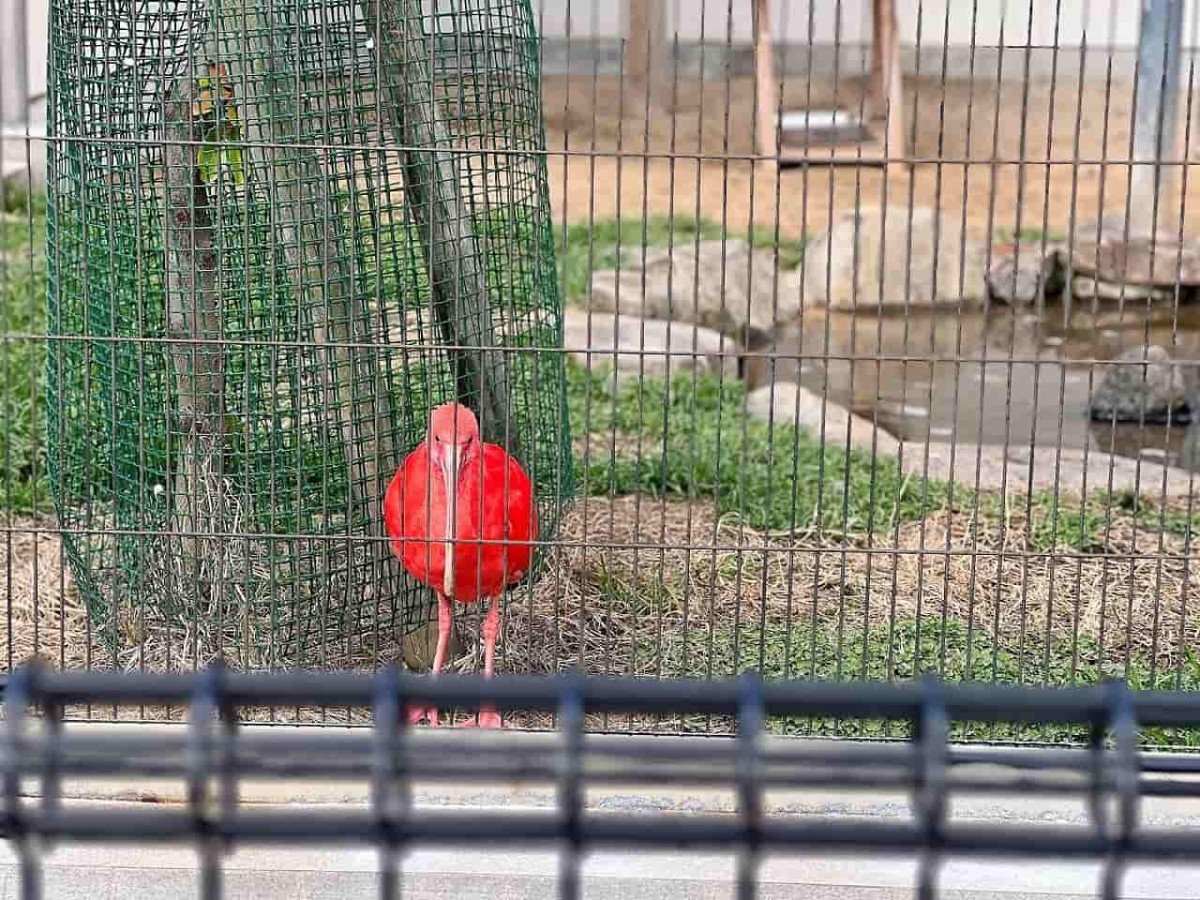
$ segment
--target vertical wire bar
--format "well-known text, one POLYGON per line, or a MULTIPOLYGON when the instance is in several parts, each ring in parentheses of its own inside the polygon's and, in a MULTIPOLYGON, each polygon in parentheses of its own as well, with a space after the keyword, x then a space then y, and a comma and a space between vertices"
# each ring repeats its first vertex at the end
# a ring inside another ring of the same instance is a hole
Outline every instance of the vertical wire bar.
MULTIPOLYGON (((732 133, 730 118, 732 103, 733 73, 727 64, 723 71, 723 94, 721 139, 722 155, 721 165, 720 264, 719 287, 720 302, 719 313, 722 319, 728 316, 727 304, 729 279, 728 266, 728 237, 730 221, 730 162, 732 133)), ((730 443, 723 440, 728 421, 724 414, 726 383, 724 366, 717 370, 716 389, 718 400, 715 417, 714 482, 720 483, 721 474, 722 446, 730 443)), ((730 668, 729 675, 735 675, 740 669, 739 656, 741 631, 740 603, 734 616, 730 668)), ((725 28, 723 54, 727 60, 732 51, 735 0, 727 0, 725 8, 725 28)), ((721 519, 715 515, 711 532, 714 546, 719 543, 721 519)), ((709 621, 710 632, 715 630, 716 602, 710 605, 709 621)), ((718 553, 712 555, 711 573, 716 576, 718 553)), ((696 270, 698 283, 699 267, 699 236, 697 236, 696 270)), ((716 636, 710 633, 710 643, 715 642, 716 636)), ((702 201, 697 197, 698 214, 702 201)), ((711 583, 717 583, 714 576, 711 583)))
POLYGON ((578 900, 581 894, 581 880, 582 844, 580 836, 580 827, 584 809, 582 760, 585 722, 581 675, 572 669, 561 678, 558 722, 562 743, 560 754, 559 782, 557 800, 561 822, 561 831, 565 844, 560 853, 558 884, 558 900, 578 900))
POLYGON ((395 900, 400 896, 401 882, 398 864, 399 844, 403 836, 402 818, 406 812, 407 774, 404 759, 405 744, 399 673, 395 666, 387 666, 375 677, 374 746, 371 801, 380 832, 379 857, 380 900, 395 900), (402 782, 399 786, 395 783, 398 775, 402 782))
MULTIPOLYGON (((966 228, 957 233, 959 266, 959 283, 944 285, 940 271, 940 241, 955 238, 953 228, 944 238, 943 225, 950 217, 943 215, 947 178, 944 160, 946 153, 946 102, 948 71, 949 16, 950 8, 947 4, 939 63, 940 91, 937 99, 938 121, 938 142, 934 172, 934 207, 938 216, 935 228, 934 257, 931 275, 930 298, 936 303, 940 295, 952 293, 958 300, 954 313, 955 324, 960 326, 964 315, 961 275, 969 249, 966 228)), ((928 542, 927 523, 934 504, 930 495, 930 467, 933 442, 932 424, 935 412, 934 385, 938 362, 938 320, 934 318, 929 328, 927 389, 924 399, 926 418, 924 429, 925 441, 922 456, 919 508, 921 520, 918 542, 923 552, 928 542)), ((949 592, 942 591, 938 628, 938 646, 937 669, 939 676, 946 677, 949 621, 949 592)), ((924 17, 922 8, 917 20, 917 63, 914 81, 920 83, 921 51, 924 17)), ((925 582, 925 565, 920 563, 917 578, 917 594, 922 595, 925 582)), ((953 506, 947 503, 947 536, 951 533, 953 506)), ((918 99, 914 99, 914 121, 919 121, 919 88, 918 99)), ((948 559, 942 556, 939 560, 948 574, 948 559)))
MULTIPOLYGON (((1052 652, 1058 652, 1061 643, 1053 632, 1054 604, 1058 563, 1058 528, 1064 430, 1067 371, 1067 353, 1061 350, 1057 355, 1057 365, 1052 368, 1058 375, 1058 411, 1055 436, 1054 470, 1055 474, 1050 511, 1051 545, 1046 560, 1049 570, 1049 584, 1044 608, 1045 624, 1043 635, 1042 669, 1039 681, 1046 684, 1050 677, 1052 652)), ((1051 65, 1051 80, 1046 145, 1046 162, 1043 191, 1048 199, 1055 172, 1051 160, 1055 158, 1054 147, 1054 127, 1056 115, 1062 18, 1062 0, 1056 0, 1051 65)), ((1050 205, 1047 199, 1043 204, 1040 245, 1041 271, 1045 274, 1047 254, 1051 252, 1058 254, 1059 250, 1049 251, 1050 205)), ((1036 402, 1030 436, 1030 483, 1033 478, 1033 460, 1037 411, 1036 402)), ((1044 328, 1048 317, 1044 307, 1048 285, 1044 277, 1041 284, 1042 314, 1038 329, 1044 328)), ((1081 76, 1078 91, 1082 97, 1083 81, 1081 76)), ((1060 259, 1064 271, 1069 263, 1060 259)), ((1024 573, 1028 577, 1028 566, 1024 573)))
MULTIPOLYGON (((662 68, 663 36, 662 31, 665 0, 640 0, 638 5, 645 14, 645 33, 637 37, 635 60, 644 49, 645 73, 638 73, 639 80, 644 77, 642 96, 635 99, 641 119, 640 169, 641 261, 639 293, 638 384, 644 386, 646 379, 647 259, 650 180, 652 140, 652 113, 658 113, 663 87, 661 76, 662 68)), ((646 391, 638 390, 637 395, 636 437, 634 451, 635 466, 640 472, 645 464, 644 436, 646 431, 646 391)), ((636 491, 633 498, 633 523, 632 542, 641 544, 643 491, 636 491)), ((630 562, 632 587, 635 592, 643 592, 640 549, 633 549, 630 562)), ((662 650, 661 605, 656 603, 659 626, 656 631, 655 645, 649 650, 652 666, 654 658, 661 659, 662 650)), ((670 328, 668 324, 666 344, 667 398, 665 405, 670 407, 670 328)), ((639 672, 637 642, 631 640, 629 671, 639 672)), ((637 20, 631 22, 631 41, 635 39, 632 32, 637 20)), ((666 504, 665 496, 658 502, 666 504)))
POLYGON ((1139 783, 1140 776, 1137 751, 1138 729, 1136 714, 1126 681, 1112 681, 1106 687, 1108 706, 1106 710, 1107 724, 1113 736, 1112 772, 1106 783, 1111 784, 1116 804, 1115 828, 1106 836, 1109 842, 1110 850, 1103 869, 1100 893, 1103 900, 1119 900, 1122 879, 1127 865, 1128 848, 1138 828, 1140 792, 1139 783))
POLYGON ((921 682, 921 710, 914 729, 914 739, 917 744, 917 776, 915 780, 914 811, 922 831, 924 849, 919 858, 917 893, 918 900, 935 900, 937 893, 936 885, 946 808, 947 786, 946 780, 949 743, 949 721, 941 683, 931 676, 926 676, 921 682))
MULTIPOLYGON (((968 50, 968 86, 964 143, 965 150, 962 177, 962 211, 960 226, 962 233, 966 235, 970 197, 970 177, 974 161, 971 151, 974 122, 978 22, 979 12, 979 0, 971 0, 971 34, 968 50)), ((949 437, 951 446, 948 475, 948 490, 947 505, 951 511, 946 528, 945 549, 949 555, 952 546, 953 518, 960 433, 959 425, 963 351, 963 319, 960 315, 956 324, 953 405, 953 412, 949 437)), ((978 523, 973 523, 965 546, 962 551, 968 558, 968 573, 964 672, 973 672, 976 618, 975 614, 976 596, 975 585, 976 557, 975 553, 979 534, 978 523)), ((971 370, 977 372, 980 387, 980 419, 982 419, 982 398, 986 381, 986 366, 977 363, 971 370)), ((960 289, 965 284, 965 253, 960 263, 960 289)), ((977 454, 976 487, 979 479, 979 467, 977 454)), ((950 567, 948 555, 946 569, 948 580, 950 567)), ((973 501, 978 508, 977 490, 973 501)), ((986 329, 986 316, 982 325, 986 329)))
MULTIPOLYGON (((1188 170, 1186 163, 1190 150, 1192 97, 1190 91, 1186 96, 1182 147, 1175 137, 1178 115, 1176 95, 1181 77, 1184 10, 1181 4, 1171 10, 1174 20, 1171 24, 1174 33, 1166 40, 1163 80, 1160 86, 1164 100, 1159 147, 1160 154, 1169 157, 1166 176, 1160 180, 1154 203, 1168 205, 1177 200, 1178 208, 1173 227, 1161 229, 1178 243, 1175 252, 1171 254, 1174 273, 1171 295, 1170 348, 1171 360, 1169 369, 1173 381, 1177 378, 1183 383, 1185 403, 1191 399, 1187 369, 1180 363, 1179 316, 1183 295, 1180 273, 1185 244, 1184 232, 1186 223, 1188 170), (1181 189, 1177 194, 1171 189, 1181 182, 1181 189)), ((1159 486, 1157 517, 1152 526, 1156 531, 1154 593, 1149 660, 1149 684, 1155 684, 1158 678, 1160 629, 1163 617, 1164 559, 1168 529, 1169 472, 1165 470, 1159 486)), ((1170 447, 1172 429, 1176 424, 1175 410, 1169 409, 1161 446, 1170 447)), ((1126 623, 1126 639, 1127 655, 1133 651, 1133 618, 1131 614, 1126 623)), ((1159 248, 1157 240, 1151 243, 1150 266, 1152 271, 1159 248)), ((1136 559, 1131 564, 1130 607, 1133 602, 1136 559)), ((1179 656, 1175 667, 1178 672, 1185 657, 1179 656)), ((1162 217, 1161 207, 1153 218, 1157 223, 1162 217)), ((1191 80, 1191 67, 1195 61, 1189 63, 1189 87, 1191 80)), ((1147 331, 1152 317, 1147 314, 1147 331)), ((1162 467, 1166 470, 1168 459, 1164 459, 1162 467)), ((1138 550, 1135 531, 1134 552, 1138 550)), ((1174 216, 1177 210, 1167 210, 1174 216)))
POLYGON ((195 675, 191 716, 189 721, 187 755, 189 772, 188 781, 188 807, 192 817, 200 868, 200 893, 202 900, 220 900, 223 892, 223 880, 218 847, 210 818, 210 786, 214 765, 214 752, 212 734, 213 718, 221 715, 224 673, 222 664, 218 661, 195 675))
POLYGON ((765 719, 762 678, 757 673, 747 672, 740 677, 740 694, 738 714, 737 771, 739 807, 744 835, 739 851, 737 867, 737 900, 753 900, 756 895, 760 857, 760 833, 763 809, 760 745, 764 732, 765 719))
POLYGON ((11 836, 18 858, 18 873, 21 900, 39 900, 42 896, 42 873, 39 854, 26 830, 21 801, 21 785, 20 762, 25 756, 25 729, 28 718, 27 707, 37 699, 37 679, 41 668, 35 661, 19 669, 7 679, 4 701, 4 722, 5 764, 3 775, 4 799, 4 831, 11 836))
MULTIPOLYGON (((1196 109, 1193 92, 1196 85, 1196 53, 1188 53, 1187 101, 1183 147, 1180 155, 1181 177, 1179 231, 1177 238, 1182 245, 1184 226, 1187 220, 1187 201, 1193 151, 1193 127, 1196 109)), ((1186 629, 1191 567, 1186 561, 1183 565, 1178 624, 1178 638, 1175 654, 1176 660, 1172 679, 1174 690, 1182 687, 1186 657, 1186 629)), ((1191 560, 1192 526, 1194 509, 1196 459, 1182 459, 1189 471, 1184 512, 1183 553, 1185 560, 1191 560)), ((1188 397, 1190 414, 1195 399, 1200 393, 1200 373, 1194 363, 1190 368, 1190 379, 1193 389, 1188 397)), ((1189 46, 1195 46, 1200 23, 1200 17, 1193 16, 1189 46)), ((1190 435, 1195 435, 1200 428, 1199 424, 1190 424, 1184 437, 1185 445, 1190 435)), ((1184 384, 1189 384, 1189 375, 1185 369, 1184 384)), ((1173 312, 1177 315, 1179 303, 1177 299, 1173 312)), ((1177 319, 1173 318, 1172 328, 1177 327, 1177 319)))
MULTIPOLYGON (((700 50, 697 119, 698 143, 697 150, 699 157, 695 162, 693 228, 697 238, 694 246, 696 250, 692 273, 692 308, 690 312, 693 321, 699 318, 699 237, 703 220, 702 199, 702 182, 704 169, 706 92, 708 52, 708 38, 707 25, 709 0, 700 0, 699 17, 700 26, 699 35, 700 50)), ((699 478, 699 443, 698 429, 690 429, 688 453, 691 464, 688 483, 687 539, 691 544, 693 532, 693 503, 699 478)), ((713 654, 715 639, 713 631, 713 608, 716 604, 717 590, 714 578, 710 577, 707 603, 709 611, 704 623, 704 654, 703 661, 705 677, 712 678, 714 670, 713 654)), ((692 367, 688 415, 694 422, 698 414, 697 405, 699 374, 697 367, 692 367)), ((690 647, 690 635, 685 634, 684 663, 685 671, 689 671, 690 647)), ((706 714, 704 722, 705 732, 713 728, 713 717, 706 714)), ((716 573, 716 554, 714 550, 709 568, 710 576, 716 573)), ((692 571, 692 559, 690 549, 685 559, 686 572, 692 571)))
MULTIPOLYGON (((1014 267, 1019 266, 1022 229, 1026 202, 1026 180, 1030 135, 1030 104, 1035 0, 1029 0, 1026 12, 1027 19, 1022 71, 1019 144, 1016 194, 1013 227, 1017 236, 1014 267)), ((1029 597, 1027 589, 1028 556, 1019 557, 1020 573, 1017 681, 1024 684, 1029 597)), ((1028 453, 1029 459, 1025 489, 1025 513, 1027 522, 1032 522, 1035 433, 1031 425, 1028 453)), ((1010 361, 1008 375, 1004 444, 1006 458, 1012 436, 1013 403, 1015 367, 1010 361)), ((1033 389, 1031 401, 1032 417, 1035 423, 1039 396, 1038 387, 1039 364, 1035 362, 1032 367, 1033 389)), ((1015 327, 1009 330, 1008 352, 1011 359, 1017 356, 1015 327)), ((1002 556, 997 571, 995 591, 997 597, 1001 595, 1004 561, 1002 556)), ((1045 305, 1039 301, 1037 305, 1040 313, 1045 305)), ((1002 480, 1007 484, 1007 466, 1002 480)))

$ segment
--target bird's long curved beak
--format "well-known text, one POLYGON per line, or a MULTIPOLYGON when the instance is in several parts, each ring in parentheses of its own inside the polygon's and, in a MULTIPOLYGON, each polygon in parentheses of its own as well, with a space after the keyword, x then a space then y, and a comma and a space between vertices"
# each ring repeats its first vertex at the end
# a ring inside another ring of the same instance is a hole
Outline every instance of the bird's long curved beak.
POLYGON ((458 447, 452 442, 440 456, 439 463, 445 484, 446 498, 445 547, 443 593, 448 598, 453 598, 455 583, 455 550, 457 491, 461 461, 458 447))

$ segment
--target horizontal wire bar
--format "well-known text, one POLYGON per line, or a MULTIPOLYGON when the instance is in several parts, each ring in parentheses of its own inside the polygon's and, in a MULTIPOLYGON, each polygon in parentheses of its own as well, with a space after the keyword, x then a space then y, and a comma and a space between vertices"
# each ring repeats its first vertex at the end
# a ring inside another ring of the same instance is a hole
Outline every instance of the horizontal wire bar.
POLYGON ((400 143, 362 143, 349 141, 340 143, 223 140, 211 142, 200 140, 103 136, 99 135, 20 135, 13 142, 60 144, 114 145, 123 148, 161 151, 164 144, 183 147, 216 147, 375 153, 442 153, 471 156, 570 158, 633 160, 687 161, 719 164, 735 162, 754 163, 790 163, 797 169, 846 167, 878 169, 887 164, 946 166, 993 166, 1052 167, 1109 166, 1189 169, 1200 166, 1200 159, 1168 157, 1148 160, 1125 156, 1103 157, 1012 157, 1004 154, 979 156, 884 154, 821 157, 821 145, 814 143, 807 152, 814 155, 792 161, 785 156, 771 154, 673 150, 615 150, 523 147, 518 149, 495 147, 482 148, 458 145, 412 145, 400 143))
MULTIPOLYGON (((435 679, 400 672, 396 677, 398 695, 406 701, 448 705, 492 703, 500 707, 552 712, 559 708, 565 691, 575 689, 588 711, 636 713, 705 713, 737 715, 742 689, 740 683, 688 678, 661 679, 591 676, 568 689, 569 679, 534 676, 501 676, 491 679, 474 676, 444 674, 435 679)), ((1105 685, 1050 688, 995 684, 958 683, 942 685, 946 712, 955 719, 982 722, 1093 724, 1104 720, 1109 702, 1105 685)), ((830 682, 764 682, 761 687, 764 709, 771 715, 883 718, 911 718, 919 713, 928 691, 921 683, 830 682)), ((194 697, 202 674, 36 670, 28 687, 30 702, 58 704, 101 703, 136 704, 142 703, 185 704, 194 697)), ((335 706, 372 706, 379 692, 375 677, 337 672, 242 673, 224 670, 217 689, 220 703, 232 706, 280 706, 300 703, 335 706)), ((1168 691, 1137 691, 1130 694, 1137 721, 1143 725, 1200 727, 1200 694, 1168 691)), ((5 677, 6 687, 15 676, 5 677)))
MULTIPOLYGON (((977 365, 1002 370, 1018 365, 1031 365, 1044 368, 1113 367, 1161 367, 1192 369, 1200 368, 1200 360, 1176 359, 1168 360, 1085 357, 1057 359, 1021 356, 1005 357, 928 355, 890 353, 870 354, 781 352, 747 349, 705 351, 637 348, 597 348, 584 345, 528 345, 432 343, 420 344, 380 342, 221 338, 175 338, 163 336, 137 336, 13 332, 0 334, 0 341, 39 343, 57 343, 184 346, 198 350, 204 347, 254 349, 273 348, 307 350, 351 349, 380 351, 387 355, 438 353, 445 351, 481 352, 485 351, 522 356, 530 354, 573 354, 601 358, 609 357, 676 358, 691 360, 724 359, 735 360, 758 359, 777 362, 831 361, 977 365)), ((680 329, 682 334, 705 327, 682 322, 680 329)), ((641 318, 635 313, 627 313, 628 317, 636 321, 641 318)), ((901 313, 905 308, 899 304, 894 310, 901 313)), ((729 345, 737 344, 733 338, 727 338, 729 345)), ((603 328, 594 333, 606 333, 603 328)), ((913 309, 924 309, 914 304, 913 309)))
MULTIPOLYGON (((1066 545, 1047 550, 1007 549, 930 545, 914 547, 862 546, 831 544, 728 544, 705 542, 624 542, 600 538, 574 540, 558 537, 551 542, 510 539, 454 539, 455 547, 528 546, 555 549, 622 550, 640 552, 682 551, 777 555, 783 554, 856 555, 961 558, 1002 558, 1016 560, 1060 560, 1064 565, 1079 561, 1170 562, 1197 562, 1196 554, 1166 550, 1142 553, 1116 550, 1105 552, 1075 550, 1066 545)), ((390 537, 351 533, 267 533, 200 531, 171 531, 170 538, 201 537, 248 541, 303 541, 362 547, 394 542, 390 537)), ((163 532, 148 530, 35 528, 9 525, 0 527, 0 534, 140 537, 147 539, 164 539, 163 532)), ((588 498, 592 512, 603 510, 608 495, 593 495, 588 498)), ((448 539, 408 540, 408 543, 433 546, 449 543, 448 539)), ((820 530, 827 541, 836 529, 826 526, 819 528, 799 530, 814 533, 820 530)), ((745 533, 770 540, 770 536, 745 525, 745 533)), ((882 526, 873 533, 882 535, 891 530, 882 526)), ((958 487, 970 487, 969 482, 950 482, 958 487)), ((1076 515, 1071 509, 1063 509, 1063 517, 1076 515)), ((711 526, 696 526, 697 530, 710 531, 711 526)), ((607 530, 602 524, 596 531, 603 532, 607 530)))

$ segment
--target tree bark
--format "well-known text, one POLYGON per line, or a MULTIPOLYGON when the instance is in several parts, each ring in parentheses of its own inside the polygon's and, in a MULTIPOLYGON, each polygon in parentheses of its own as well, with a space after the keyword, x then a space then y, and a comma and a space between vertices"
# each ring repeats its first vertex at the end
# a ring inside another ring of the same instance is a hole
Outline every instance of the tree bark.
POLYGON ((217 514, 223 507, 224 399, 223 347, 218 343, 223 333, 212 213, 207 189, 197 162, 202 131, 192 114, 195 82, 191 74, 178 79, 166 99, 164 114, 164 169, 166 185, 166 282, 168 355, 174 375, 176 406, 171 431, 173 528, 180 534, 185 576, 195 584, 202 569, 212 574, 216 569, 199 566, 202 556, 212 550, 198 535, 220 519, 217 514))
POLYGON ((403 169, 406 198, 424 251, 433 301, 433 313, 453 369, 458 400, 476 411, 485 439, 505 446, 515 456, 522 458, 519 436, 511 415, 508 394, 507 358, 496 344, 496 331, 488 295, 483 250, 461 192, 460 155, 449 149, 450 137, 436 110, 430 41, 421 24, 425 21, 420 0, 365 0, 364 19, 380 56, 391 121, 397 142, 405 148, 403 169))

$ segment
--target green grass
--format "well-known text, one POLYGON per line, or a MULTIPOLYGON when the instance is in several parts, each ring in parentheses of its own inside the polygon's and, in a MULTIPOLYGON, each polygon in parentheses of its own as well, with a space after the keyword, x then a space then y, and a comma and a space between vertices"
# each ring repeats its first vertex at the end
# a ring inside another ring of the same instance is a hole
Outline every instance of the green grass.
MULTIPOLYGON (((586 223, 568 225, 558 244, 559 266, 566 299, 573 300, 586 296, 592 272, 638 264, 642 247, 686 247, 698 240, 716 240, 724 236, 720 224, 707 219, 673 218, 659 216, 646 219, 600 220, 590 225, 586 223)), ((765 249, 778 248, 780 266, 794 268, 799 265, 805 241, 787 238, 776 238, 773 229, 756 227, 748 235, 729 232, 731 238, 748 237, 754 247, 765 249)))
POLYGON ((44 436, 38 432, 43 425, 44 341, 10 337, 15 334, 36 335, 44 332, 45 274, 43 264, 45 199, 35 196, 31 205, 25 195, 10 191, 3 197, 3 217, 0 221, 0 507, 18 511, 45 510, 49 506, 44 460, 37 458, 44 449, 44 436))
POLYGON ((1004 243, 1023 243, 1058 242, 1066 240, 1065 233, 1052 229, 1045 229, 1034 226, 1028 226, 1015 229, 1008 227, 1002 227, 995 229, 994 235, 997 242, 1004 243))
POLYGON ((1028 516, 1031 526, 1029 530, 1030 549, 1039 553, 1076 551, 1086 553, 1103 552, 1106 546, 1105 536, 1111 522, 1118 517, 1131 517, 1141 533, 1170 535, 1185 538, 1200 534, 1200 508, 1194 509, 1191 514, 1177 508, 1163 508, 1151 498, 1139 497, 1131 492, 1091 492, 1083 503, 1078 496, 1056 495, 1052 490, 1043 490, 1026 497, 1009 498, 1006 503, 998 494, 983 493, 977 499, 977 512, 982 520, 995 523, 1016 512, 1028 516))
POLYGON ((648 377, 642 382, 615 383, 602 374, 590 375, 574 365, 568 369, 568 398, 571 420, 577 430, 585 422, 589 433, 621 436, 616 454, 590 452, 589 457, 578 459, 583 491, 595 495, 643 493, 682 499, 700 497, 713 498, 721 515, 735 514, 753 528, 776 530, 819 527, 832 534, 887 530, 896 520, 911 521, 946 502, 947 486, 904 476, 893 459, 872 459, 868 453, 823 445, 805 430, 748 418, 744 411, 745 387, 739 382, 719 379, 716 375, 680 373, 668 382, 660 377, 648 377))
MULTIPOLYGON (((930 617, 839 629, 834 623, 752 624, 737 629, 723 623, 710 634, 699 628, 686 638, 676 629, 665 636, 661 661, 663 675, 696 677, 725 676, 748 671, 758 671, 764 678, 907 680, 931 673, 951 682, 980 682, 1006 684, 1089 685, 1111 678, 1126 678, 1133 689, 1200 689, 1200 660, 1190 653, 1179 668, 1153 668, 1143 659, 1106 659, 1092 642, 1081 640, 1076 643, 1029 634, 1020 644, 995 640, 981 628, 970 629, 963 621, 930 617)), ((994 740, 1082 741, 1086 735, 1082 727, 1048 725, 1037 728, 958 722, 954 727, 955 737, 994 740)), ((838 723, 797 718, 779 718, 772 725, 781 733, 839 733, 863 737, 901 736, 907 733, 907 724, 870 720, 838 723)), ((1200 744, 1200 733, 1170 729, 1146 729, 1146 742, 1161 745, 1200 744)), ((638 651, 644 659, 656 649, 650 644, 638 651)))

